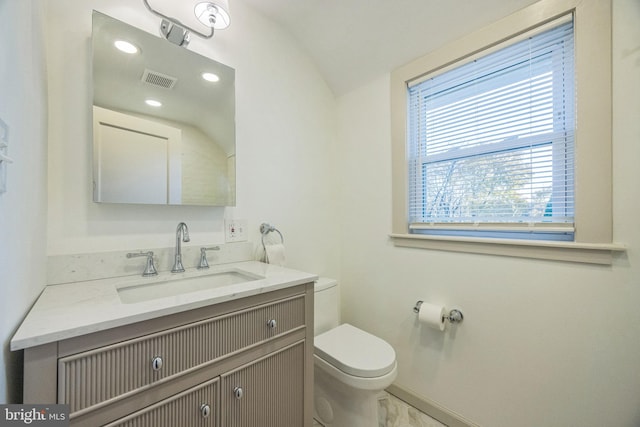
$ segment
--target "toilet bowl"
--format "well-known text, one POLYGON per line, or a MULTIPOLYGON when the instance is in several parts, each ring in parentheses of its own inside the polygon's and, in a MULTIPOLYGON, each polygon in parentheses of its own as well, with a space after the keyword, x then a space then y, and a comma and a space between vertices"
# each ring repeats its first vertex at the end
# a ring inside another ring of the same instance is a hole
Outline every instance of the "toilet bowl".
POLYGON ((315 322, 314 387, 314 417, 326 427, 377 427, 377 400, 383 390, 393 382, 397 374, 396 354, 393 348, 384 340, 349 324, 339 324, 338 308, 339 302, 339 291, 337 281, 321 277, 315 284, 315 322))

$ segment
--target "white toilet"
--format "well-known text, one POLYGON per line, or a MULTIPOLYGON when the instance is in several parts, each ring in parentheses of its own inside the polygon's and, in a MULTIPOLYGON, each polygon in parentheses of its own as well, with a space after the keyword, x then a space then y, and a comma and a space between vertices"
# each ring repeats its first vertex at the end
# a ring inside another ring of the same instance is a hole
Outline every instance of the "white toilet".
POLYGON ((314 418, 326 427, 378 427, 377 402, 380 393, 393 382, 397 374, 396 357, 394 349, 385 341, 377 337, 348 324, 339 325, 339 289, 336 280, 321 277, 315 285, 314 319, 315 323, 314 386, 314 418))

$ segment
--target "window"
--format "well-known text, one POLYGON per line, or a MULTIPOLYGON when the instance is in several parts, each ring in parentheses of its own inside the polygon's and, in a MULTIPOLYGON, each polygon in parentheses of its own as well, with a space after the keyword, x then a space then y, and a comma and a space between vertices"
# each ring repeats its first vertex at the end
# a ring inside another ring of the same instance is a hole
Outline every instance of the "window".
POLYGON ((570 15, 561 22, 518 38, 492 52, 411 83, 408 88, 408 126, 409 226, 411 233, 489 236, 562 240, 573 240, 574 196, 574 78, 573 19, 570 15))
POLYGON ((391 75, 392 198, 393 204, 391 237, 396 246, 604 264, 611 264, 614 253, 625 248, 612 242, 611 111, 611 1, 542 0, 530 6, 394 70, 391 75))

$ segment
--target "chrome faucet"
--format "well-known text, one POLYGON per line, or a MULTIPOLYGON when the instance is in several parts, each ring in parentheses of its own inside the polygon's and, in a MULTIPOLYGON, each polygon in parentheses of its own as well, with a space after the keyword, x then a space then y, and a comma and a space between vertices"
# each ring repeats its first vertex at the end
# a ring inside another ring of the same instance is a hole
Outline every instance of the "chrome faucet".
POLYGON ((182 263, 181 240, 184 242, 190 242, 188 227, 184 222, 180 222, 177 227, 176 232, 176 239, 175 258, 173 267, 171 271, 173 273, 185 272, 185 270, 182 263))

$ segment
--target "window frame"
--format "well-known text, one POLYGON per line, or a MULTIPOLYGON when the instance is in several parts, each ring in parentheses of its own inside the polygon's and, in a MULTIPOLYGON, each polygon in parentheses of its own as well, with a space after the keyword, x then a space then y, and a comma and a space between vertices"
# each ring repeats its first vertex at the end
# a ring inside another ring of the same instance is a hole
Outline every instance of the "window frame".
MULTIPOLYGON (((453 78, 458 86, 461 72, 470 78, 476 58, 484 64, 493 64, 497 53, 500 61, 495 67, 509 67, 509 72, 499 78, 483 78, 481 90, 474 85, 466 86, 476 88, 474 96, 503 90, 517 84, 520 91, 531 76, 528 61, 525 67, 516 68, 515 60, 509 56, 514 47, 521 52, 530 39, 554 30, 553 39, 566 41, 565 27, 571 25, 570 45, 568 49, 572 52, 570 60, 564 61, 565 47, 554 44, 546 47, 548 55, 544 60, 547 68, 541 67, 542 61, 536 63, 536 71, 547 76, 541 80, 539 74, 534 77, 540 81, 552 81, 544 99, 555 106, 568 93, 574 100, 573 43, 573 13, 562 17, 509 40, 505 43, 448 67, 408 83, 407 126, 408 173, 409 179, 409 229, 411 234, 427 234, 481 236, 562 241, 573 241, 574 235, 573 212, 573 184, 569 198, 562 198, 557 194, 564 194, 565 183, 573 181, 574 103, 567 104, 562 112, 568 111, 568 119, 560 119, 550 110, 549 115, 553 117, 552 129, 545 129, 544 133, 513 138, 505 138, 501 141, 492 140, 490 144, 473 144, 473 147, 449 151, 445 149, 442 141, 437 142, 437 153, 429 153, 428 129, 430 125, 425 108, 437 109, 462 102, 469 102, 469 91, 458 91, 442 96, 441 91, 435 101, 424 101, 422 97, 433 94, 432 83, 443 91, 442 80, 453 78), (520 150, 524 151, 541 149, 556 153, 548 166, 552 166, 550 185, 555 188, 559 186, 563 191, 553 191, 551 195, 554 199, 554 211, 566 214, 547 218, 522 216, 511 220, 505 217, 473 218, 448 218, 436 217, 426 218, 424 210, 427 196, 424 192, 430 185, 425 172, 431 165, 463 159, 476 159, 489 155, 497 157, 520 150), (565 66, 571 70, 570 86, 567 93, 564 83, 565 66), (566 168, 563 154, 570 150, 571 166, 566 168), (567 142, 566 122, 571 125, 567 142), (422 204, 418 199, 422 194, 422 204), (564 66, 558 68, 558 62, 564 66)), ((538 48, 551 37, 544 35, 533 43, 538 48)), ((516 111, 520 114, 528 114, 527 108, 516 111)), ((523 59, 518 56, 518 65, 523 59)), ((452 126, 448 120, 446 126, 452 126)))
POLYGON ((429 249, 603 264, 612 264, 615 252, 624 251, 624 246, 612 243, 612 119, 611 0, 542 0, 460 39, 446 45, 393 71, 391 77, 392 197, 392 238, 395 246, 429 249), (554 241, 409 234, 408 207, 407 122, 407 90, 409 83, 486 51, 570 13, 574 14, 575 66, 575 89, 577 96, 575 108, 575 232, 573 241, 554 241))

